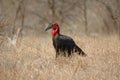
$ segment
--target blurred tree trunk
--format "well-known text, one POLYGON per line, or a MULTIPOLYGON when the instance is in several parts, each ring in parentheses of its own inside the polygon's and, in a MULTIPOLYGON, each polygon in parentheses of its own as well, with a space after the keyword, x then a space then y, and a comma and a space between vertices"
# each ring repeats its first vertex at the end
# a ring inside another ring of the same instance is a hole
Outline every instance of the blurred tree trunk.
POLYGON ((63 12, 65 0, 61 0, 62 2, 61 7, 60 5, 59 15, 58 15, 60 19, 60 26, 61 24, 61 27, 64 22, 64 13, 63 12))
POLYGON ((55 0, 48 0, 48 6, 49 6, 52 17, 52 21, 55 21, 56 17, 55 10, 55 0))
POLYGON ((84 0, 84 13, 85 25, 85 29, 86 35, 88 32, 88 26, 87 28, 88 24, 87 13, 87 0, 84 0))
POLYGON ((118 26, 117 24, 118 29, 117 32, 118 30, 119 40, 120 38, 120 0, 117 0, 117 10, 118 14, 117 19, 118 20, 117 22, 118 26))
MULTIPOLYGON (((108 5, 104 2, 106 1, 98 0, 97 1, 104 5, 109 13, 110 16, 113 21, 114 26, 113 26, 115 31, 119 34, 119 28, 120 24, 119 20, 120 16, 119 18, 120 12, 120 8, 119 10, 120 6, 120 2, 119 4, 120 0, 116 0, 116 6, 118 7, 115 8, 114 6, 115 10, 117 8, 117 11, 114 11, 117 13, 113 13, 113 11, 111 7, 113 5, 108 5), (116 17, 116 15, 117 15, 117 16, 116 17)), ((109 24, 105 22, 107 21, 104 21, 107 29, 108 34, 110 34, 111 33, 110 26, 106 25, 109 24)))

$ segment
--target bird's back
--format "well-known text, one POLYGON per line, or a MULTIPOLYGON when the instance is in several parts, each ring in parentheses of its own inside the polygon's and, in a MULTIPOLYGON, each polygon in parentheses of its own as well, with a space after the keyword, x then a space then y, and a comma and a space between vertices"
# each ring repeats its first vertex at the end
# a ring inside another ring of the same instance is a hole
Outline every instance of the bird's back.
POLYGON ((60 51, 64 51, 62 52, 69 50, 67 49, 71 49, 72 51, 73 47, 74 49, 75 43, 72 38, 69 37, 64 35, 59 34, 58 36, 57 34, 57 36, 53 38, 53 43, 55 50, 56 48, 60 50, 60 51))
POLYGON ((72 38, 68 37, 70 36, 60 35, 59 38, 60 44, 67 45, 65 46, 75 45, 75 43, 72 38))

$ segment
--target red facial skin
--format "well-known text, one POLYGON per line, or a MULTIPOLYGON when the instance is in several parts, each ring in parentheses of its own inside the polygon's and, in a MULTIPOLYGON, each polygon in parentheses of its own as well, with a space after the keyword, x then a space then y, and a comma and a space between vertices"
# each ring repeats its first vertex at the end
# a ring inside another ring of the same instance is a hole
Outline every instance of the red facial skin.
POLYGON ((54 22, 54 23, 51 24, 53 25, 52 32, 52 36, 54 37, 58 32, 59 28, 58 24, 54 22))

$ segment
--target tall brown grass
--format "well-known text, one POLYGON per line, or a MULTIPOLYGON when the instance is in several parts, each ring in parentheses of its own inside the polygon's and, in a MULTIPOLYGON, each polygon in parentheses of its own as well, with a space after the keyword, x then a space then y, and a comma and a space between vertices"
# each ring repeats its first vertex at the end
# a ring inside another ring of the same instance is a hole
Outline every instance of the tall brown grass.
POLYGON ((67 57, 59 56, 56 60, 55 56, 55 52, 54 49, 52 45, 52 41, 50 37, 46 37, 42 38, 40 37, 36 37, 30 36, 32 37, 23 37, 22 44, 20 47, 15 47, 8 43, 7 42, 7 41, 2 44, 0 50, 0 80, 120 80, 120 42, 117 36, 113 36, 95 37, 89 37, 85 36, 85 37, 72 36, 77 44, 86 52, 87 56, 85 57, 80 56, 74 53, 71 57, 67 57))

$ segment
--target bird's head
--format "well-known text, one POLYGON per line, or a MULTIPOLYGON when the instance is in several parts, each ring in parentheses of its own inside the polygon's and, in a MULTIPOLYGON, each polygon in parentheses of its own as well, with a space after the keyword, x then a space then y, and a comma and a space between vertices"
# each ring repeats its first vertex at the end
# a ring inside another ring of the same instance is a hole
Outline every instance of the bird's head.
POLYGON ((59 27, 57 23, 55 22, 52 23, 51 22, 45 30, 46 31, 50 29, 52 29, 52 33, 53 37, 58 33, 59 33, 59 27))

